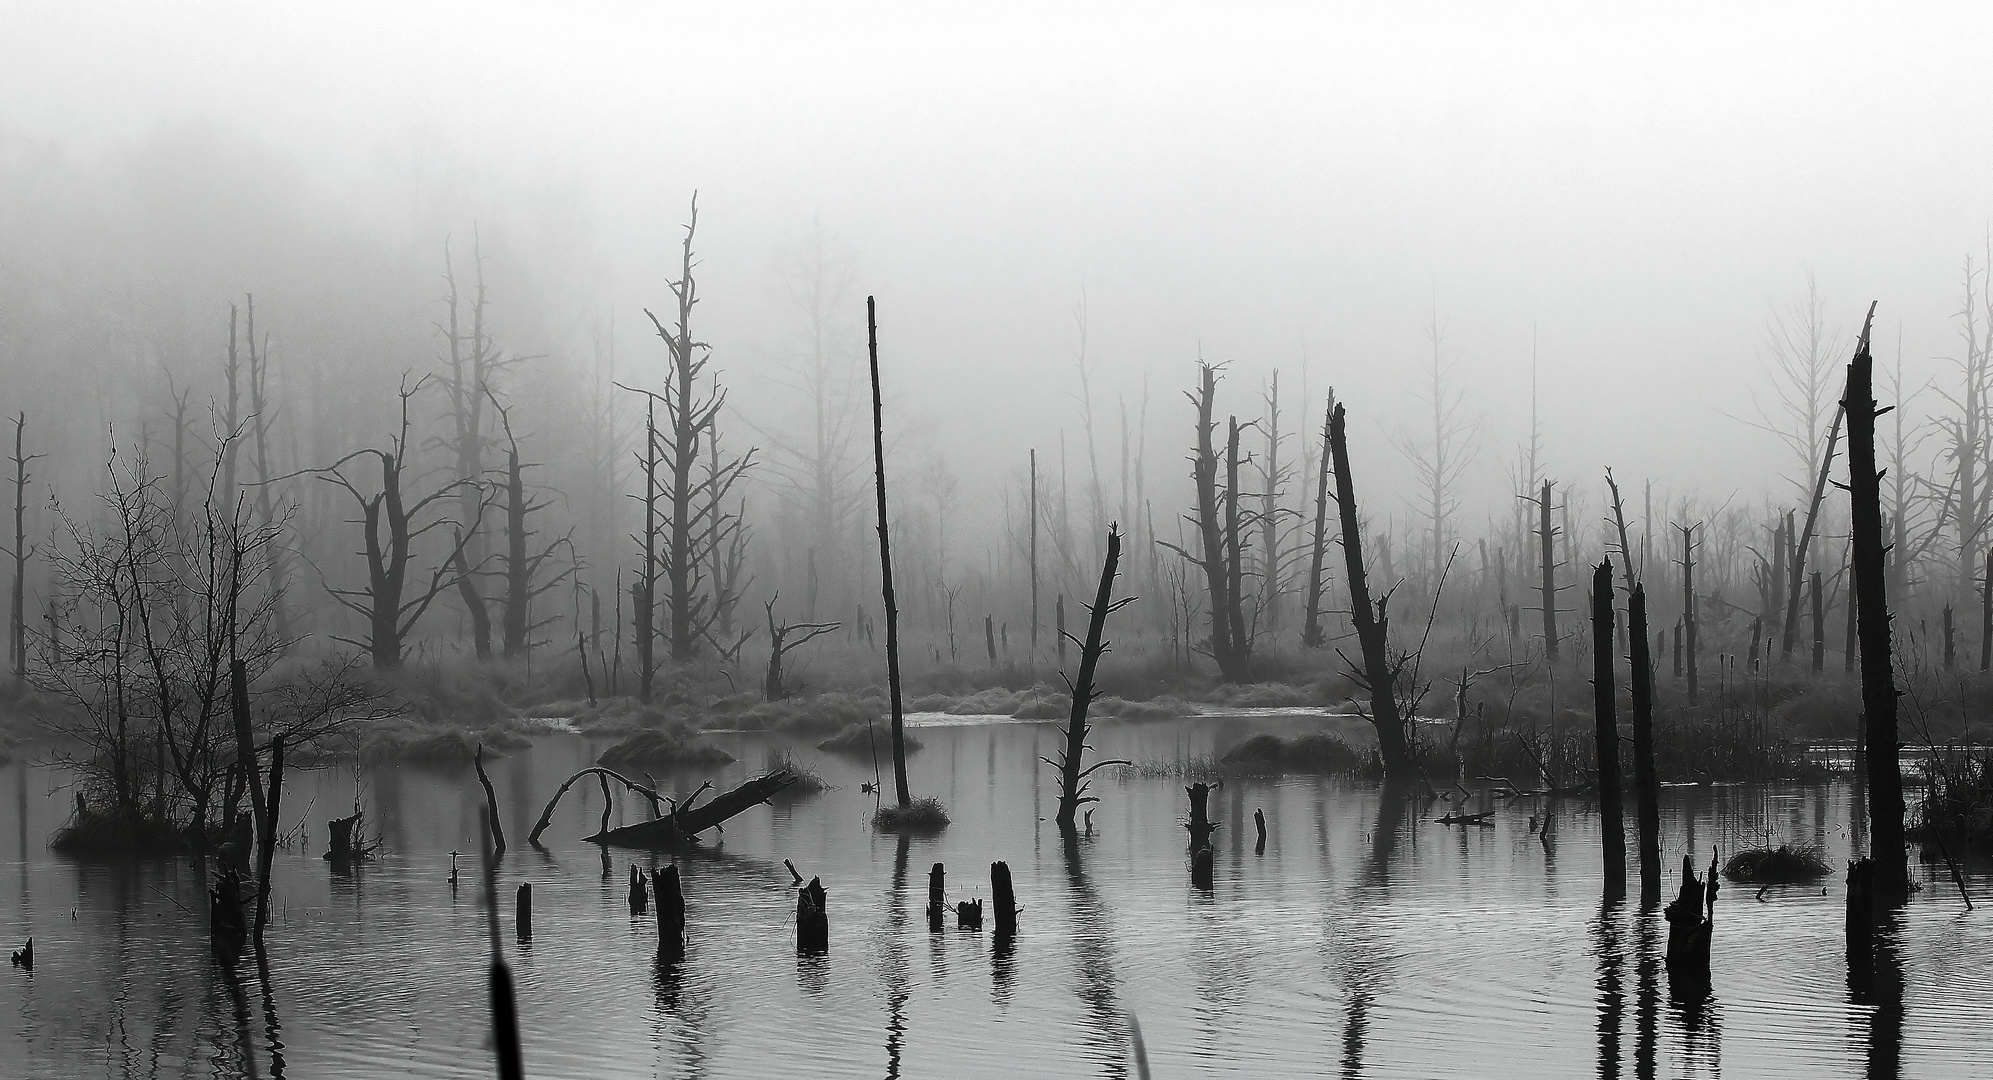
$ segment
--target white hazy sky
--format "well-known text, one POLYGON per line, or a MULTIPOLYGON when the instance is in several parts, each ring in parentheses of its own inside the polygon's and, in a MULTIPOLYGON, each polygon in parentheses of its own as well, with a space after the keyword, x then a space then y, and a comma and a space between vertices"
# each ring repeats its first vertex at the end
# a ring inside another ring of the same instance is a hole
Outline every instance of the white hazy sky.
POLYGON ((1954 342, 1962 258, 1985 250, 1993 196, 1993 4, 1023 4, 21 3, 0 1, 0 124, 84 156, 113 152, 175 122, 210 120, 281 146, 333 193, 377 183, 397 148, 436 138, 480 174, 581 198, 595 289, 624 311, 658 301, 686 195, 700 189, 711 337, 725 362, 742 365, 766 318, 773 252, 814 218, 847 240, 884 315, 887 363, 903 398, 943 410, 945 450, 969 478, 1077 426, 1074 308, 1084 288, 1103 394, 1153 389, 1152 438, 1165 445, 1188 429, 1180 396, 1197 354, 1235 362, 1231 408, 1277 363, 1294 379, 1305 346, 1313 390, 1335 383, 1384 482, 1403 475, 1382 435, 1415 421, 1424 323, 1435 305, 1486 433, 1477 482, 1497 490, 1525 429, 1530 341, 1537 334, 1552 473, 1588 481, 1610 463, 1625 477, 1761 491, 1783 462, 1773 442, 1721 414, 1749 409, 1771 306, 1797 297, 1812 273, 1842 325, 1877 298, 1886 359, 1900 331, 1908 367, 1939 374, 1954 342))

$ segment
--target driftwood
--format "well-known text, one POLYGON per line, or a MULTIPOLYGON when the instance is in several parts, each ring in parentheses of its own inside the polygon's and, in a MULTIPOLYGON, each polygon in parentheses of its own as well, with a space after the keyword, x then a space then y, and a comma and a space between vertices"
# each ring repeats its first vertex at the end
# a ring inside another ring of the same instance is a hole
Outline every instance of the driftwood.
POLYGON ((614 779, 648 800, 654 815, 658 813, 665 797, 658 794, 654 789, 640 784, 609 769, 597 766, 584 769, 565 780, 547 805, 528 838, 529 844, 537 845, 541 835, 550 826, 552 817, 559 801, 575 783, 590 775, 598 775, 605 781, 614 779))
POLYGON ((590 842, 616 846, 666 850, 674 850, 698 844, 698 833, 722 826, 729 819, 767 801, 777 792, 797 782, 798 776, 786 769, 779 769, 747 781, 701 805, 693 806, 694 801, 710 784, 704 785, 681 805, 674 801, 671 813, 657 820, 638 823, 600 832, 584 839, 590 842))
POLYGON ((1488 819, 1495 813, 1491 810, 1478 814, 1462 814, 1456 811, 1450 812, 1440 819, 1436 819, 1436 823, 1448 825, 1475 825, 1493 827, 1493 822, 1488 819))

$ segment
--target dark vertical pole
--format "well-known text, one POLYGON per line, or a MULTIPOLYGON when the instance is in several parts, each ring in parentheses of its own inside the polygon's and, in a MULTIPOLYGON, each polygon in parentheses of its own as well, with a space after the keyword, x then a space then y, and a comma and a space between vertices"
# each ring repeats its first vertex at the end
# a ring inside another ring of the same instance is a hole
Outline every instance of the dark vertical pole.
POLYGON ((1625 843, 1620 785, 1614 673, 1614 622, 1612 568, 1609 558, 1598 564, 1593 577, 1592 617, 1595 705, 1595 733, 1598 765, 1605 886, 1607 899, 1621 898, 1625 891, 1625 843))
POLYGON ((1034 655, 1039 642, 1039 584, 1038 561, 1038 492, 1036 452, 1034 447, 1030 452, 1029 477, 1029 512, 1030 516, 1029 535, 1030 618, 1030 640, 1034 655))
POLYGON ((1683 537, 1683 611, 1684 657, 1689 703, 1695 704, 1699 702, 1697 660, 1697 619, 1693 580, 1694 558, 1694 525, 1683 525, 1682 529, 1683 537))
POLYGON ((1875 459, 1874 434, 1877 406, 1873 394, 1869 332, 1874 310, 1872 305, 1848 372, 1843 408, 1848 417, 1851 517, 1856 600, 1858 611, 1870 826, 1870 854, 1874 867, 1873 886, 1878 906, 1896 906, 1909 896, 1909 878, 1904 842, 1904 803, 1898 741, 1898 698, 1892 670, 1890 613, 1886 594, 1884 534, 1881 513, 1880 478, 1875 459))
POLYGON ((1317 501, 1307 600, 1307 608, 1302 643, 1305 648, 1318 649, 1325 647, 1326 639, 1320 624, 1320 613, 1327 534, 1327 508, 1330 467, 1329 438, 1329 425, 1334 405, 1334 392, 1331 388, 1324 425, 1324 442, 1319 469, 1317 501))
POLYGON ((1659 903, 1662 887, 1662 870, 1658 832, 1658 785, 1653 736, 1653 674, 1651 658, 1647 650, 1647 616, 1644 584, 1635 584, 1629 602, 1630 641, 1632 645, 1631 678, 1633 713, 1633 744, 1637 807, 1638 841, 1641 872, 1641 905, 1650 908, 1659 903))
POLYGON ((1541 551, 1540 563, 1542 599, 1541 603, 1546 656, 1554 662, 1559 655, 1555 614, 1556 606, 1555 564, 1551 502, 1554 484, 1546 479, 1541 489, 1539 534, 1541 551))
POLYGON ((911 803, 906 767, 904 722, 896 607, 888 531, 887 500, 883 443, 883 412, 879 366, 874 297, 867 296, 868 351, 872 386, 877 514, 877 530, 880 542, 883 600, 885 610, 891 727, 897 802, 903 809, 911 803))
POLYGON ((1985 566, 1985 575, 1982 585, 1982 608, 1980 670, 1986 671, 1993 667, 1993 549, 1989 549, 1985 566))
POLYGON ((1816 569, 1810 573, 1812 640, 1812 655, 1811 670, 1816 673, 1824 671, 1824 613, 1821 573, 1816 569))

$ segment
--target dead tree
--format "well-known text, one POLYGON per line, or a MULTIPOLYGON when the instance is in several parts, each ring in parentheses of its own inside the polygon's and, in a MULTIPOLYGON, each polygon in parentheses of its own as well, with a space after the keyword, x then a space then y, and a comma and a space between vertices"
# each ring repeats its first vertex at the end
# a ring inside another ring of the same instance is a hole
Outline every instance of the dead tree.
POLYGON ((1692 705, 1698 702, 1697 640, 1699 619, 1696 608, 1694 588, 1694 551, 1697 545, 1694 540, 1695 524, 1677 525, 1682 534, 1682 570, 1683 612, 1679 630, 1689 701, 1692 705))
POLYGON ((1659 835, 1658 792, 1659 785, 1655 759, 1653 719, 1653 667, 1647 639, 1648 626, 1644 585, 1636 581, 1631 590, 1628 615, 1631 652, 1631 683, 1633 714, 1633 746, 1637 809, 1638 842, 1641 871, 1641 902, 1644 909, 1660 903, 1662 875, 1659 835))
POLYGON ((1307 596, 1302 642, 1304 648, 1317 649, 1326 647, 1326 635, 1321 626, 1321 602, 1324 585, 1325 554, 1328 540, 1327 525, 1327 505, 1329 498, 1330 455, 1328 446, 1331 420, 1335 405, 1334 388, 1329 390, 1323 430, 1323 447, 1318 468, 1318 487, 1307 596))
POLYGON ((1389 590, 1372 605, 1363 559, 1361 529, 1346 441, 1345 410, 1339 403, 1331 413, 1329 447, 1332 460, 1350 594, 1351 614, 1364 661, 1356 674, 1370 693, 1371 720, 1377 731, 1387 782, 1410 778, 1415 770, 1396 693, 1397 671, 1388 654, 1388 614, 1389 590))
POLYGON ((368 621, 365 639, 334 638, 366 650, 377 668, 390 669, 401 667, 406 639, 438 595, 453 584, 455 566, 460 566, 469 533, 459 533, 447 558, 440 560, 426 581, 411 582, 416 543, 426 534, 451 522, 447 517, 436 516, 423 520, 435 506, 458 495, 467 482, 456 478, 410 500, 404 489, 409 430, 409 402, 427 379, 410 386, 404 381, 399 392, 401 418, 399 430, 386 449, 372 448, 354 451, 316 474, 347 492, 359 507, 367 578, 365 586, 353 589, 325 587, 334 600, 368 621), (375 458, 381 471, 379 489, 369 494, 341 471, 363 458, 375 458))
MULTIPOLYGON (((1228 493, 1226 503, 1234 509, 1229 520, 1222 518, 1218 487, 1219 456, 1213 442, 1216 367, 1200 362, 1199 391, 1189 396, 1197 412, 1192 474, 1197 501, 1195 515, 1189 519, 1198 532, 1200 552, 1193 560, 1204 570, 1210 606, 1210 654, 1219 667, 1221 679, 1227 682, 1247 682, 1250 677, 1246 643, 1238 640, 1236 628, 1243 628, 1236 597, 1232 590, 1234 579, 1227 540, 1236 536, 1236 488, 1228 493)), ((1188 558, 1193 558, 1181 547, 1163 542, 1165 546, 1188 558)))
POLYGON ((903 706, 898 635, 898 611, 895 599, 889 536, 883 436, 883 408, 878 353, 875 298, 867 296, 868 357, 871 377, 877 514, 886 631, 891 729, 896 797, 898 805, 904 811, 912 804, 907 775, 903 706))
POLYGON ((1838 408, 1834 415, 1824 453, 1820 461, 1819 472, 1813 489, 1805 522, 1793 546, 1788 568, 1789 577, 1786 586, 1786 605, 1781 641, 1781 657, 1789 662, 1797 640, 1802 588, 1805 583, 1804 568, 1808 550, 1816 529, 1820 510, 1825 498, 1829 472, 1841 430, 1842 414, 1838 408))
POLYGON ((642 560, 632 588, 633 635, 638 668, 639 700, 645 704, 651 702, 656 668, 655 647, 656 631, 657 547, 660 529, 658 471, 659 462, 655 395, 646 394, 645 449, 639 458, 642 468, 644 491, 640 498, 644 508, 644 521, 641 535, 636 538, 642 560))
POLYGON ((1909 895, 1909 877, 1904 840, 1904 800, 1899 758, 1898 695, 1893 673, 1879 474, 1875 455, 1875 421, 1881 413, 1873 396, 1870 332, 1875 307, 1872 303, 1848 371, 1843 407, 1848 423, 1854 583, 1858 624, 1865 731, 1872 886, 1878 907, 1898 906, 1909 895))
POLYGON ((1082 768, 1088 730, 1088 709, 1095 697, 1094 678, 1099 660, 1109 647, 1103 635, 1108 616, 1131 602, 1134 598, 1112 599, 1121 550, 1121 537, 1117 528, 1109 528, 1104 564, 1094 604, 1089 607, 1090 617, 1086 640, 1082 644, 1079 678, 1070 684, 1072 703, 1064 748, 1060 760, 1040 759, 1060 771, 1061 789, 1056 821, 1063 835, 1071 838, 1077 832, 1076 818, 1080 805, 1100 801, 1086 793, 1090 775, 1095 771, 1110 764, 1127 764, 1119 761, 1104 761, 1082 768))
POLYGON ((702 478, 695 476, 703 440, 715 437, 717 417, 725 406, 726 394, 714 378, 711 393, 701 398, 698 386, 711 360, 710 346, 693 338, 689 319, 698 300, 693 245, 697 222, 696 193, 681 248, 680 278, 668 284, 677 302, 676 322, 670 328, 647 308, 646 312, 670 356, 664 391, 655 397, 664 407, 668 430, 649 432, 662 443, 659 460, 664 472, 661 495, 669 511, 658 573, 666 586, 662 602, 668 622, 666 636, 671 660, 681 662, 692 659, 717 619, 720 602, 707 581, 708 545, 738 526, 738 519, 714 520, 726 502, 727 493, 752 464, 755 451, 724 461, 702 478))
MULTIPOLYGON (((252 413, 249 429, 254 439, 253 450, 257 475, 256 512, 266 526, 274 525, 281 517, 274 503, 274 473, 269 446, 269 436, 275 417, 267 389, 270 355, 267 334, 260 345, 255 335, 253 297, 246 297, 249 329, 249 388, 252 413)), ((273 627, 280 642, 293 641, 285 597, 288 578, 288 550, 280 543, 273 548, 268 572, 273 627)))
POLYGON ((773 611, 779 594, 766 602, 765 611, 770 639, 770 654, 763 688, 765 701, 778 701, 790 696, 784 683, 783 664, 785 655, 815 638, 841 629, 841 622, 791 624, 779 623, 773 611), (799 632, 804 636, 789 641, 789 635, 799 632))
POLYGON ((1029 573, 1030 595, 1030 643, 1035 657, 1039 636, 1039 563, 1038 476, 1036 452, 1033 447, 1029 453, 1029 573))
POLYGON ((1625 895, 1625 849, 1619 764, 1614 675, 1614 621, 1612 567, 1609 559, 1602 561, 1595 570, 1592 583, 1592 638, 1594 661, 1595 736, 1598 770, 1605 893, 1609 900, 1625 895))
POLYGON ((1555 538, 1561 530, 1552 523, 1554 481, 1543 480, 1539 497, 1524 500, 1536 503, 1539 509, 1540 585, 1542 621, 1546 657, 1554 662, 1559 655, 1556 615, 1556 594, 1559 589, 1556 579, 1557 562, 1554 544, 1555 538))
POLYGON ((572 551, 571 534, 564 534, 534 553, 529 546, 535 533, 527 522, 530 515, 548 507, 548 502, 532 500, 526 490, 523 473, 531 464, 520 461, 519 440, 510 423, 509 409, 488 392, 487 396, 499 416, 507 443, 503 504, 506 550, 502 560, 503 593, 503 655, 508 659, 523 659, 529 650, 532 631, 553 621, 553 617, 533 622, 530 609, 535 598, 561 584, 572 573, 572 563, 547 576, 541 573, 547 562, 564 547, 572 551))
POLYGON ((463 559, 468 571, 457 574, 456 588, 472 619, 476 655, 483 660, 493 656, 487 602, 480 592, 476 576, 484 572, 485 546, 481 534, 487 424, 483 407, 488 400, 496 405, 496 378, 502 369, 514 362, 495 347, 486 325, 487 290, 482 267, 481 244, 474 238, 473 262, 474 290, 470 305, 468 341, 463 326, 462 301, 449 244, 445 242, 446 324, 443 329, 447 347, 446 370, 441 380, 449 406, 451 425, 449 436, 439 441, 453 457, 456 476, 465 485, 459 489, 459 524, 464 542, 463 559))
POLYGON ((25 492, 31 477, 28 468, 30 463, 45 456, 40 454, 28 455, 24 453, 25 411, 17 415, 15 444, 12 459, 15 468, 14 539, 12 548, 7 552, 12 559, 14 572, 12 585, 10 617, 10 660, 16 682, 26 680, 28 643, 25 615, 25 568, 36 549, 27 543, 25 519, 25 492))
POLYGON ((1451 522, 1459 501, 1457 489, 1467 468, 1472 464, 1481 421, 1467 411, 1466 391, 1447 387, 1455 366, 1443 360, 1443 333, 1435 308, 1425 330, 1431 350, 1430 364, 1425 372, 1430 428, 1424 439, 1405 434, 1396 440, 1400 451, 1412 465, 1424 511, 1428 548, 1425 568, 1435 589, 1444 566, 1451 537, 1451 522))

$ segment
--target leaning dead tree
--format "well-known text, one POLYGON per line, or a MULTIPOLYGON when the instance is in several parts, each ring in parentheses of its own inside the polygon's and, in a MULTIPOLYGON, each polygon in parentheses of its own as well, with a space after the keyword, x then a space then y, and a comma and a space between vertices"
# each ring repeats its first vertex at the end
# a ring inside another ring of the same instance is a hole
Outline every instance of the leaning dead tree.
MULTIPOLYGON (((401 415, 399 430, 386 447, 357 450, 315 473, 348 493, 360 511, 366 583, 358 588, 336 588, 327 583, 326 590, 338 603, 366 619, 365 638, 334 637, 367 651, 377 669, 399 668, 404 660, 404 642, 437 597, 452 585, 471 532, 457 532, 447 557, 439 561, 425 580, 414 574, 417 542, 427 534, 451 524, 449 517, 431 513, 447 500, 456 498, 469 482, 456 478, 413 497, 405 491, 409 430, 409 403, 427 379, 409 385, 405 379, 399 392, 401 415), (379 487, 367 486, 347 476, 345 471, 367 458, 379 465, 379 487)), ((479 499, 480 516, 489 499, 479 499)))
POLYGON ((1908 897, 1910 885, 1904 838, 1904 807, 1898 729, 1898 691, 1894 682, 1879 473, 1876 466, 1875 421, 1882 412, 1874 399, 1870 334, 1875 306, 1871 304, 1847 377, 1843 408, 1848 422, 1853 564, 1869 791, 1868 800, 1872 896, 1879 907, 1894 907, 1908 897))
POLYGON ((1824 452, 1812 490, 1804 525, 1792 547, 1787 569, 1789 574, 1785 587, 1786 608, 1784 612, 1781 639, 1781 657, 1789 662, 1798 637, 1805 562, 1810 544, 1815 534, 1820 511, 1825 499, 1829 473, 1838 441, 1843 418, 1842 410, 1837 409, 1834 414, 1824 452))
POLYGON ((907 774, 902 690, 898 634, 898 610, 895 598, 888 525, 887 492, 884 459, 882 392, 878 356, 875 298, 867 296, 868 354, 871 380, 878 536, 882 571, 883 609, 885 614, 892 747, 896 797, 899 808, 904 811, 912 805, 907 774))
POLYGON ((714 549, 728 542, 741 525, 738 516, 725 511, 729 491, 753 463, 754 449, 708 468, 705 477, 697 476, 704 441, 715 437, 717 419, 727 398, 714 377, 710 393, 699 389, 711 359, 710 346, 692 337, 690 318, 698 300, 693 245, 697 222, 696 193, 681 248, 680 278, 668 284, 676 301, 676 318, 670 326, 647 308, 645 312, 669 352, 663 392, 649 396, 664 410, 664 428, 651 424, 645 434, 657 447, 656 465, 647 470, 646 482, 655 485, 655 496, 665 508, 660 545, 655 543, 656 581, 663 585, 664 636, 671 660, 681 662, 693 658, 732 599, 716 595, 709 573, 714 549))
POLYGON ((779 791, 797 782, 799 776, 785 768, 754 777, 702 805, 695 805, 700 795, 713 786, 707 781, 682 802, 609 769, 600 766, 583 769, 563 782, 528 835, 528 844, 536 845, 550 823, 560 800, 574 784, 590 776, 598 777, 605 793, 604 817, 596 833, 584 838, 586 842, 658 850, 685 850, 700 844, 699 834, 719 827, 729 819, 767 801, 779 791), (610 808, 605 797, 611 780, 647 801, 654 819, 614 829, 608 827, 610 808))
POLYGON ((1387 782, 1410 779, 1415 771, 1397 695, 1398 670, 1388 653, 1388 591, 1373 606, 1363 560, 1361 528, 1347 448, 1344 407, 1338 403, 1331 414, 1329 440, 1350 593, 1351 614, 1362 653, 1362 666, 1350 665, 1369 693, 1371 704, 1371 720, 1376 729, 1387 782))
POLYGON ((1323 447, 1319 463, 1318 485, 1305 614, 1302 641, 1303 648, 1318 649, 1326 647, 1327 639, 1321 625, 1321 604, 1324 587, 1325 555, 1328 541, 1327 522, 1327 506, 1329 501, 1330 455, 1329 449, 1330 431, 1335 405, 1334 388, 1330 387, 1323 429, 1323 447))
POLYGON ((1104 564, 1094 604, 1090 606, 1090 621, 1086 639, 1081 645, 1081 663, 1078 678, 1070 684, 1072 703, 1064 747, 1059 760, 1041 759, 1060 771, 1061 787, 1056 822, 1063 835, 1070 837, 1077 832, 1076 818, 1080 805, 1098 801, 1097 797, 1086 795, 1090 774, 1108 765, 1127 763, 1120 761, 1102 761, 1082 768, 1088 730, 1087 716, 1089 707, 1096 696, 1094 678, 1099 660, 1109 647, 1103 635, 1108 615, 1134 601, 1132 597, 1115 600, 1112 595, 1121 552, 1121 537, 1117 528, 1110 527, 1104 564))
POLYGON ((790 624, 778 622, 775 611, 778 594, 765 602, 765 611, 770 641, 770 654, 763 687, 765 701, 779 701, 791 694, 784 681, 784 659, 786 654, 819 637, 840 630, 843 624, 835 622, 790 624), (801 634, 792 640, 791 634, 801 634))

